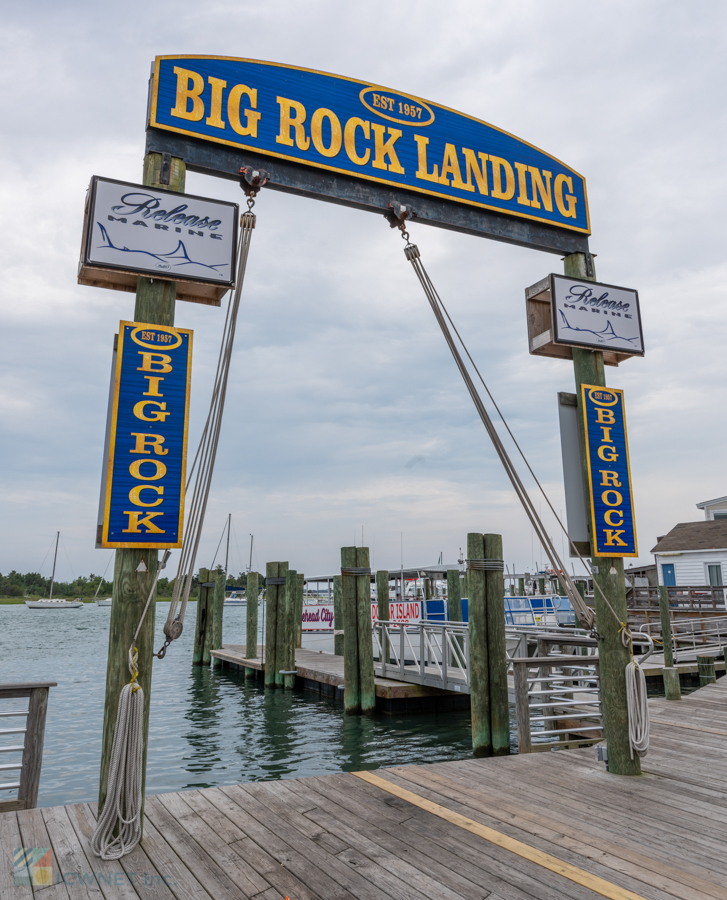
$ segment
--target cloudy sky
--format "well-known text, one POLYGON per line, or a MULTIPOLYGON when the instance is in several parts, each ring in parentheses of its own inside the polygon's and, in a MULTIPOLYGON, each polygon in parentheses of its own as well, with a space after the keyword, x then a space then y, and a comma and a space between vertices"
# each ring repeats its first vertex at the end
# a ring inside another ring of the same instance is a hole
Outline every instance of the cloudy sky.
MULTIPOLYGON (((725 5, 717 0, 583 3, 579 0, 370 0, 352 5, 328 0, 194 3, 183 0, 114 4, 34 1, 3 5, 1 37, 3 90, 0 349, 1 570, 38 570, 58 528, 63 536, 59 576, 103 571, 112 552, 93 549, 112 343, 119 321, 133 316, 133 295, 76 285, 85 190, 92 174, 141 182, 147 79, 156 54, 189 53, 248 57, 319 69, 387 86, 466 112, 523 138, 568 163, 587 178, 598 277, 640 291, 647 355, 607 371, 607 381, 625 390, 641 560, 648 561, 657 534, 700 516, 695 503, 727 494, 725 200, 725 5)), ((261 195, 200 562, 209 565, 228 511, 234 516, 232 568, 245 565, 250 532, 256 537, 255 567, 280 558, 308 574, 336 570, 340 547, 365 537, 376 567, 398 567, 402 542, 406 566, 455 560, 469 530, 502 532, 507 562, 522 570, 543 558, 485 435, 396 236, 379 216, 269 191, 261 195)), ((411 230, 434 280, 557 510, 564 507, 556 393, 573 388, 572 363, 528 356, 523 289, 562 265, 558 257, 414 224, 411 230)), ((179 302, 176 324, 195 329, 191 439, 195 443, 207 405, 224 310, 179 302)), ((239 202, 240 190, 232 183, 189 173, 187 191, 239 202)))

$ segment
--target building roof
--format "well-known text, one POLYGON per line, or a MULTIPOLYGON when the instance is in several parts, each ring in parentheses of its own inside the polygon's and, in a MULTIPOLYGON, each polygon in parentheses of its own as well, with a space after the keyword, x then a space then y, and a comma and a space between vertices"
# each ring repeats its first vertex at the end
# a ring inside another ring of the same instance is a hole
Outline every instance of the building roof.
POLYGON ((696 550, 727 549, 727 519, 718 519, 711 521, 690 522, 677 524, 668 534, 658 539, 657 543, 650 552, 655 553, 696 550))
POLYGON ((697 508, 702 509, 717 503, 727 502, 727 495, 726 497, 718 498, 711 500, 696 504, 697 508))

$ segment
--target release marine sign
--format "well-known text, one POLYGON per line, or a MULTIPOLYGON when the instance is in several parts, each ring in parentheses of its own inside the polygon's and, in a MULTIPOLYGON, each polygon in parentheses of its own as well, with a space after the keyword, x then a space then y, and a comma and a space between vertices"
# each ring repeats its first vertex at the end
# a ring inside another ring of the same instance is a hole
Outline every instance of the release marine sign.
POLYGON ((622 390, 583 384, 581 388, 581 413, 584 419, 584 425, 588 474, 588 486, 591 502, 592 530, 595 555, 610 557, 634 557, 638 555, 623 394, 622 390))
POLYGON ((193 55, 189 56, 159 56, 155 60, 148 125, 326 170, 407 189, 586 234, 590 232, 585 180, 574 170, 538 148, 480 120, 394 90, 322 72, 254 60, 193 55))
POLYGON ((108 548, 179 548, 182 543, 186 466, 187 432, 192 350, 192 331, 160 325, 121 321, 120 325, 109 429, 109 449, 100 547, 108 548))

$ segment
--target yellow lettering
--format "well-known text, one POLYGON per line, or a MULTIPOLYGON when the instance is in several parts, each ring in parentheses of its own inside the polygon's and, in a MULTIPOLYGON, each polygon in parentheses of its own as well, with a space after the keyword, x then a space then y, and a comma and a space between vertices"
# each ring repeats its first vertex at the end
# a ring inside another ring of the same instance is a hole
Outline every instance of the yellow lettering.
POLYGON ((242 83, 233 87, 228 95, 227 110, 229 123, 235 132, 243 136, 249 136, 257 138, 258 123, 261 117, 261 113, 255 111, 257 106, 257 89, 252 89, 242 83), (243 127, 240 117, 242 96, 248 96, 250 103, 251 109, 245 111, 246 123, 243 127))
POLYGON ((471 181, 473 175, 479 191, 482 195, 488 195, 487 170, 486 163, 489 157, 488 155, 481 152, 477 154, 481 161, 482 167, 480 171, 474 151, 466 148, 461 148, 465 158, 466 174, 466 182, 464 186, 464 190, 474 191, 474 186, 471 181))
POLYGON ((166 403, 161 403, 157 401, 149 400, 144 400, 136 403, 133 408, 134 415, 141 420, 151 422, 164 422, 167 417, 172 413, 166 411, 166 403), (145 415, 147 406, 156 406, 158 410, 150 411, 150 415, 145 415))
POLYGON ((151 481, 158 480, 166 474, 167 468, 165 464, 160 461, 152 459, 140 460, 133 461, 129 467, 129 471, 132 476, 138 480, 151 481), (141 473, 141 465, 150 465, 154 467, 154 473, 150 475, 145 475, 141 473))
POLYGON ((493 174, 493 184, 491 196, 498 199, 508 200, 512 199, 515 193, 515 181, 513 169, 507 161, 498 157, 490 156, 493 174), (506 185, 504 191, 502 187, 502 173, 504 172, 506 185))
POLYGON ((340 152, 343 138, 341 125, 339 119, 331 110, 325 108, 321 108, 316 110, 311 119, 311 138, 316 149, 322 156, 330 158, 335 157, 340 152), (331 132, 331 142, 327 148, 324 144, 322 134, 322 125, 324 118, 329 120, 331 132))
POLYGON ((603 444, 597 448, 597 454, 600 459, 608 462, 615 461, 618 457, 618 453, 616 453, 614 447, 603 444))
POLYGON ((557 175, 554 184, 554 190, 556 206, 563 217, 568 218, 576 218, 576 208, 577 199, 573 194, 573 183, 572 178, 561 173, 557 175), (564 196, 564 186, 567 186, 569 193, 564 196))
POLYGON ((604 515, 604 520, 608 525, 617 527, 622 525, 624 520, 622 511, 614 509, 608 509, 604 515), (613 521, 612 516, 620 516, 619 521, 613 521))
POLYGON ((399 174, 405 174, 405 170, 401 165, 394 148, 394 144, 404 133, 400 130, 389 128, 372 122, 371 127, 374 133, 374 160, 372 164, 374 168, 386 170, 399 174), (389 136, 388 140, 384 141, 384 136, 387 129, 389 136), (388 166, 385 160, 387 156, 389 160, 388 166))
POLYGON ((540 208, 539 195, 545 209, 551 212, 553 211, 553 205, 551 191, 551 185, 552 173, 546 170, 542 170, 542 175, 540 170, 536 167, 528 166, 532 181, 533 194, 531 204, 535 208, 540 208), (544 184, 543 175, 546 180, 544 184))
POLYGON ((147 454, 153 452, 157 455, 167 455, 169 451, 168 448, 162 448, 162 445, 165 441, 165 437, 161 435, 142 433, 131 433, 136 439, 136 443, 135 448, 129 453, 142 454, 147 454))
POLYGON ((613 409, 598 407, 594 409, 597 417, 595 421, 599 424, 613 425, 615 422, 615 417, 613 409))
POLYGON ((311 140, 306 136, 304 125, 307 117, 307 113, 302 103, 278 96, 276 99, 280 107, 280 133, 276 138, 276 142, 288 146, 296 145, 300 150, 308 150, 311 140), (295 143, 291 135, 291 129, 295 130, 295 143))
POLYGON ((603 432, 602 443, 614 443, 610 437, 610 431, 613 429, 609 426, 601 426, 603 432))
POLYGON ((627 543, 620 538, 620 535, 625 534, 625 529, 619 530, 603 529, 607 537, 605 544, 605 546, 615 546, 628 547, 627 543))
POLYGON ((138 351, 143 358, 142 366, 137 368, 137 371, 144 371, 160 373, 168 373, 172 371, 171 361, 171 357, 165 354, 138 351))
POLYGON ((606 470, 598 470, 602 476, 601 486, 607 486, 620 487, 622 486, 617 472, 606 470))
POLYGON ((527 206, 531 206, 531 202, 528 197, 526 175, 528 167, 524 164, 515 162, 515 167, 518 173, 518 179, 519 191, 517 201, 518 204, 527 206))
POLYGON ((601 500, 605 505, 613 507, 623 505, 623 496, 618 490, 610 489, 603 492, 601 496, 601 500), (611 500, 608 498, 613 496, 617 499, 611 500))
POLYGON ((429 143, 429 139, 419 135, 413 135, 418 147, 418 168, 415 177, 426 181, 435 182, 439 182, 439 173, 438 166, 435 164, 431 173, 427 172, 428 165, 427 154, 427 146, 429 143))
POLYGON ((163 397, 163 394, 159 393, 159 384, 164 378, 160 376, 150 376, 142 376, 149 382, 148 391, 143 394, 143 396, 163 397))
POLYGON ((444 154, 439 182, 446 185, 449 184, 448 176, 452 175, 451 186, 458 189, 468 189, 462 179, 457 153, 454 145, 449 143, 445 145, 444 154))
POLYGON ((166 532, 157 526, 151 519, 165 514, 162 512, 146 513, 136 510, 134 511, 124 511, 123 514, 129 516, 128 528, 123 529, 123 533, 141 533, 139 526, 143 524, 146 528, 146 533, 152 533, 163 534, 166 532))
POLYGON ((161 504, 163 501, 164 486, 140 485, 131 489, 129 496, 129 500, 135 505, 143 507, 155 507, 161 504), (140 499, 140 493, 145 490, 150 490, 155 492, 159 495, 156 500, 150 503, 146 503, 140 499))
POLYGON ((208 81, 211 87, 210 116, 205 120, 207 125, 224 129, 225 125, 221 118, 222 101, 223 91, 227 85, 227 81, 212 77, 208 77, 208 81))
POLYGON ((180 118, 192 121, 200 121, 204 115, 204 104, 200 96, 204 89, 204 78, 196 72, 174 66, 174 72, 177 76, 176 97, 175 105, 171 110, 171 115, 180 118), (190 98, 192 102, 192 108, 188 111, 188 105, 190 98))
POLYGON ((351 161, 360 166, 367 164, 370 158, 371 151, 368 147, 362 157, 358 155, 356 147, 356 130, 359 128, 363 131, 365 139, 370 139, 370 123, 358 117, 353 117, 347 121, 344 131, 344 144, 346 152, 351 161))

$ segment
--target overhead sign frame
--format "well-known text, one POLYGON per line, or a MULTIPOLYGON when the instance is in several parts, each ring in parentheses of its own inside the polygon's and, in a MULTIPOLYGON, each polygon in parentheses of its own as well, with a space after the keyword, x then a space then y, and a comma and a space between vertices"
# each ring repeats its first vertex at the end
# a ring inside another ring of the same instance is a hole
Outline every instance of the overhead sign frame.
POLYGON ((224 295, 235 284, 235 260, 238 232, 239 204, 97 176, 92 176, 85 210, 78 283, 130 292, 136 291, 138 276, 177 282, 177 299, 219 306, 224 295))
POLYGON ((585 181, 577 172, 538 148, 482 121, 428 101, 365 82, 308 69, 254 60, 198 55, 157 56, 150 86, 147 150, 181 157, 189 170, 238 179, 241 165, 268 171, 267 187, 384 214, 393 201, 413 207, 419 222, 555 253, 587 252, 589 227, 585 181), (405 123, 396 110, 375 108, 375 100, 422 110, 421 120, 405 123), (347 131, 353 157, 367 160, 366 171, 351 162, 346 145, 347 131), (485 178, 487 194, 481 196, 473 162, 479 166, 479 179, 485 178), (319 114, 317 141, 307 128, 319 114), (395 153, 388 155, 382 150, 392 140, 395 153), (300 114, 300 142, 295 117, 300 114), (550 212, 546 208, 544 195, 549 195, 550 212), (371 169, 375 158, 382 168, 371 169), (344 133, 334 139, 334 129, 344 133))

